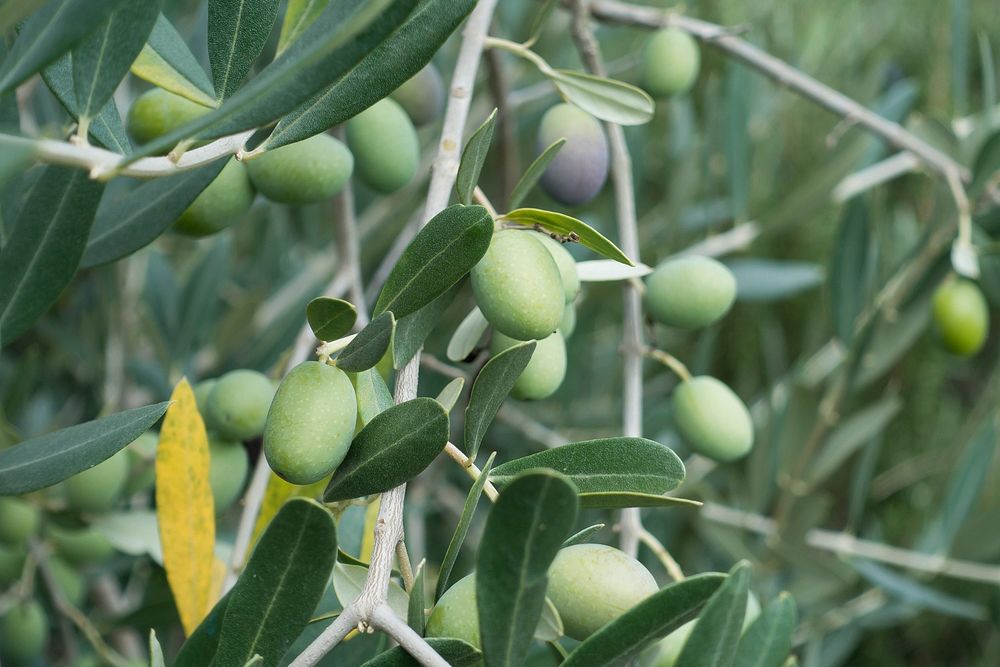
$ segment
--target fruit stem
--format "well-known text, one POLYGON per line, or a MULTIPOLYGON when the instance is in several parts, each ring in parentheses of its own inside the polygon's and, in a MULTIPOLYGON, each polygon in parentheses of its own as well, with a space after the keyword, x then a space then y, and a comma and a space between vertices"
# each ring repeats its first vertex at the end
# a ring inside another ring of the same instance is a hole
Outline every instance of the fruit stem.
POLYGON ((691 380, 691 375, 688 369, 680 360, 666 352, 652 347, 646 347, 643 351, 644 355, 663 364, 676 374, 683 383, 691 380))

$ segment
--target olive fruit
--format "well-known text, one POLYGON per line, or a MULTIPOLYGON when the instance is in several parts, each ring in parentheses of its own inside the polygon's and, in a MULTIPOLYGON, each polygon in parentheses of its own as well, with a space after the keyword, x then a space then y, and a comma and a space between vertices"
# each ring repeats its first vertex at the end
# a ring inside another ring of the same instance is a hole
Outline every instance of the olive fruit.
MULTIPOLYGON (((529 362, 516 381, 510 392, 511 396, 520 400, 540 400, 552 395, 560 386, 565 376, 567 359, 565 344, 562 334, 558 331, 543 339, 538 341, 529 362)), ((491 354, 496 354, 521 342, 494 331, 491 341, 491 354)))
POLYGON ((609 151, 606 137, 599 121, 579 108, 569 104, 559 104, 549 109, 542 118, 537 137, 537 151, 541 151, 560 138, 565 138, 566 142, 548 165, 540 181, 543 190, 552 198, 566 205, 575 206, 588 202, 600 192, 607 178, 609 162, 609 151))
POLYGON ((355 391, 348 376, 338 368, 315 361, 308 361, 297 366, 282 380, 268 414, 264 437, 264 450, 268 464, 277 475, 294 484, 304 485, 316 482, 333 472, 347 454, 356 426, 357 404, 355 391))
POLYGON ((445 95, 445 86, 440 72, 431 62, 397 88, 390 96, 394 100, 405 110, 414 124, 418 127, 429 123, 440 117, 444 109, 445 95))
POLYGON ((6 545, 0 542, 0 590, 2 590, 15 581, 21 576, 26 556, 26 552, 22 545, 6 545))
POLYGON ((129 463, 129 471, 125 486, 124 495, 128 497, 151 488, 155 481, 155 461, 158 442, 158 433, 150 430, 142 434, 126 448, 127 456, 129 463))
POLYGON ((47 563, 55 583, 63 597, 74 606, 79 607, 82 603, 86 594, 86 583, 82 574, 76 569, 60 558, 50 558, 47 563))
POLYGON ((210 465, 209 480, 214 502, 215 513, 220 513, 229 507, 240 496, 247 478, 249 462, 247 453, 241 442, 222 440, 213 436, 209 441, 210 465))
POLYGON ((69 563, 79 565, 97 562, 105 560, 113 555, 116 550, 102 533, 91 527, 75 528, 66 528, 50 525, 47 530, 48 537, 53 545, 55 552, 69 563))
POLYGON ((273 384, 266 376, 256 371, 245 369, 239 369, 227 373, 219 378, 209 395, 206 408, 206 425, 224 437, 233 440, 247 440, 257 437, 263 432, 269 408, 275 393, 273 384))
POLYGON ((954 354, 962 356, 972 356, 981 349, 987 337, 989 326, 989 315, 987 301, 979 288, 974 282, 964 279, 954 279, 946 282, 934 292, 932 307, 934 320, 944 346, 954 354))
POLYGON ((579 544, 560 549, 549 570, 548 595, 562 618, 566 635, 575 639, 583 640, 658 590, 656 580, 641 563, 618 549, 601 544, 579 544))
POLYGON ((203 106, 180 96, 160 88, 155 88, 138 96, 129 110, 127 121, 128 131, 139 144, 151 141, 211 111, 209 107, 203 106))
POLYGON ((477 607, 475 574, 470 574, 451 585, 436 603, 426 625, 426 637, 448 637, 462 640, 477 648, 481 648, 478 608, 477 607))
POLYGON ((736 281, 729 269, 714 259, 698 256, 687 256, 662 262, 646 279, 645 305, 652 318, 663 324, 684 329, 701 328, 714 322, 726 314, 732 305, 736 294, 736 281))
POLYGON ((553 238, 549 235, 538 232, 529 232, 537 238, 551 255, 559 271, 561 283, 563 287, 566 302, 568 303, 574 300, 580 292, 580 282, 575 261, 563 244, 553 238))
POLYGON ((308 204, 324 201, 341 191, 350 177, 354 166, 353 156, 343 143, 331 136, 321 133, 301 141, 289 144, 267 151, 246 163, 250 178, 256 190, 272 201, 289 204, 308 204))
POLYGON ((682 382, 674 391, 672 402, 675 423, 683 440, 698 453, 718 461, 726 462, 735 460, 747 454, 752 447, 754 435, 753 424, 747 408, 737 395, 726 385, 713 377, 699 376, 682 382))
POLYGON ((674 28, 668 28, 655 32, 647 43, 642 54, 641 69, 641 76, 644 89, 655 97, 667 97, 687 92, 693 85, 698 75, 700 64, 700 51, 696 42, 687 32, 674 28))
POLYGON ((212 390, 217 383, 217 379, 211 378, 197 383, 193 388, 193 392, 195 399, 197 408, 200 414, 204 417, 207 413, 208 398, 212 390))
POLYGON ((129 472, 129 455, 124 451, 119 451, 104 461, 67 479, 64 484, 67 501, 70 507, 83 512, 104 512, 109 510, 118 502, 125 488, 129 472))
POLYGON ((38 530, 40 519, 39 510, 33 505, 19 498, 0 497, 0 543, 16 546, 23 544, 38 530))
POLYGON ((559 330, 565 340, 570 338, 575 330, 577 319, 575 306, 571 303, 567 303, 564 311, 559 330))
MULTIPOLYGON (((674 667, 688 638, 694 629, 697 619, 686 623, 654 645, 644 653, 640 662, 641 667, 674 667)), ((760 615, 761 607, 754 593, 748 593, 746 609, 741 632, 745 632, 750 625, 760 615)))
POLYGON ((565 305, 564 292, 558 268, 551 255, 535 235, 517 230, 503 230, 494 234, 488 251, 471 272, 471 283, 477 304, 485 317, 496 329, 506 335, 519 340, 542 339, 552 334, 560 325, 565 305))
POLYGON ((218 175, 198 196, 180 216, 174 224, 174 229, 182 234, 194 237, 201 237, 214 234, 234 224, 249 210, 254 198, 254 191, 247 174, 246 167, 234 158, 229 161, 218 175))
POLYGON ((4 656, 10 659, 16 664, 33 662, 40 657, 47 643, 48 637, 48 620, 38 601, 30 600, 17 605, 8 610, 0 620, 0 650, 4 656))
POLYGON ((386 97, 347 122, 347 142, 354 156, 356 173, 365 184, 378 191, 386 193, 395 191, 407 184, 415 176, 419 162, 419 143, 413 123, 399 104, 386 97))

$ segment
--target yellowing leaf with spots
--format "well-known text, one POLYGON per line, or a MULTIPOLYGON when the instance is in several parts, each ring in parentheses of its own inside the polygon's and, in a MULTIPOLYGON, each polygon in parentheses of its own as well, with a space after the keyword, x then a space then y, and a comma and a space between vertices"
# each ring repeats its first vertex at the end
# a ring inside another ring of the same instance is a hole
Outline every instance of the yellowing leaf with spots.
POLYGON ((251 545, 255 544, 269 523, 287 501, 294 497, 305 497, 315 499, 322 493, 329 481, 329 477, 309 485, 297 485, 287 482, 271 472, 259 512, 255 524, 251 541, 251 545))
POLYGON ((160 434, 156 460, 156 498, 159 529, 167 578, 186 634, 190 634, 202 620, 210 607, 215 535, 214 506, 209 481, 209 448, 204 423, 197 409, 193 392, 186 379, 182 379, 173 392, 171 405, 166 414, 160 434))

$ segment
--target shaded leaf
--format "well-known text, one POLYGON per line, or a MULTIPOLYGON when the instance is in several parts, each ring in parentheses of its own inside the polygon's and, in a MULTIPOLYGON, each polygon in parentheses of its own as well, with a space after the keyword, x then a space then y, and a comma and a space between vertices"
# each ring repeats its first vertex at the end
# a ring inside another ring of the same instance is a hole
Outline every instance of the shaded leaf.
POLYGON ((306 310, 308 323, 317 339, 324 341, 333 341, 347 335, 353 328, 357 318, 357 310, 354 305, 342 299, 327 297, 318 297, 309 303, 306 310))
MULTIPOLYGON (((452 638, 428 638, 424 640, 443 658, 453 667, 476 667, 482 664, 482 655, 479 650, 464 641, 452 638)), ((363 663, 361 667, 418 667, 421 663, 407 653, 402 647, 396 646, 363 663)))
POLYGON ((161 14, 157 19, 145 45, 131 66, 131 72, 138 77, 152 84, 200 104, 210 107, 214 106, 216 102, 215 92, 211 81, 205 71, 190 51, 172 23, 161 14))
MULTIPOLYGON (((333 585, 338 599, 342 607, 346 607, 355 601, 362 591, 369 573, 368 566, 341 563, 337 563, 333 571, 333 585)), ((408 614, 409 596, 396 582, 390 580, 388 587, 388 605, 401 620, 406 620, 408 614)))
POLYGON ((289 0, 287 5, 277 46, 277 54, 281 53, 304 32, 307 27, 319 16, 331 0, 289 0))
POLYGON ((750 577, 750 564, 742 560, 730 572, 725 582, 712 596, 701 613, 676 662, 677 667, 729 667, 735 659, 746 611, 750 577))
POLYGON ((558 69, 546 74, 565 99, 597 118, 620 125, 637 125, 646 123, 651 119, 655 110, 655 105, 651 97, 643 90, 630 84, 620 81, 571 70, 558 69))
POLYGON ((662 507, 677 506, 700 507, 702 503, 697 501, 669 496, 627 492, 589 492, 579 494, 580 508, 603 509, 619 509, 629 507, 662 507))
POLYGON ((463 445, 465 453, 470 459, 474 460, 487 430, 507 395, 528 364, 536 346, 536 341, 525 341, 512 346, 490 358, 477 376, 472 388, 468 405, 465 412, 464 439, 463 445))
POLYGON ((573 238, 589 249, 603 256, 629 266, 635 266, 633 262, 614 244, 598 232, 580 220, 564 214, 555 212, 529 208, 520 208, 503 215, 504 219, 532 228, 537 226, 565 237, 573 238))
POLYGON ((478 308, 474 306, 473 308, 456 329, 449 341, 446 353, 447 358, 455 363, 463 361, 475 350, 490 324, 478 308))
POLYGON ((909 604, 932 611, 970 620, 986 620, 990 613, 983 605, 968 601, 945 593, 909 577, 901 575, 890 569, 872 561, 857 559, 850 564, 866 579, 872 584, 881 588, 887 593, 909 604))
POLYGON ((588 539, 604 528, 606 524, 600 523, 588 527, 576 533, 565 540, 563 544, 563 548, 577 544, 585 543, 588 539))
POLYGON ((355 375, 355 386, 358 404, 358 411, 363 425, 367 424, 379 414, 390 408, 394 405, 393 398, 384 380, 377 369, 369 369, 355 375))
POLYGON ((822 449, 812 462, 808 476, 809 481, 813 484, 817 484, 828 478, 855 452, 882 432, 902 408, 902 401, 898 395, 892 394, 862 409, 844 420, 828 437, 822 449))
POLYGON ((488 459, 482 470, 480 475, 473 484, 465 501, 459 522, 453 533, 439 569, 435 595, 435 599, 440 599, 447 589, 454 566, 466 537, 485 485, 495 456, 494 452, 488 459))
POLYGON ((155 511, 131 508, 127 511, 113 512, 102 514, 92 520, 90 525, 104 536, 117 550, 132 556, 147 556, 161 567, 164 560, 155 511))
POLYGON ((775 600, 765 606, 761 614, 744 632, 739 642, 734 667, 782 667, 791 650, 793 633, 797 622, 797 615, 794 602, 788 593, 782 592, 775 600))
POLYGON ((407 611, 407 624, 417 633, 422 636, 423 635, 426 622, 425 610, 426 604, 425 591, 426 583, 425 581, 426 561, 421 561, 418 565, 414 576, 412 589, 410 590, 407 611))
POLYGON ((391 344, 395 327, 395 319, 392 312, 384 312, 372 320, 340 353, 336 360, 338 367, 345 371, 357 373, 374 367, 383 357, 391 344))
MULTIPOLYGON (((118 153, 125 154, 131 151, 131 144, 128 138, 113 97, 107 101, 96 116, 89 121, 88 136, 102 146, 118 153)), ((72 53, 67 53, 46 67, 41 74, 44 82, 70 116, 75 120, 79 120, 80 114, 73 78, 73 64, 72 53)))
POLYGON ((509 202, 509 208, 514 209, 519 206, 541 178, 549 164, 556 156, 566 142, 566 138, 559 138, 547 147, 529 166, 519 179, 512 191, 509 202))
POLYGON ((463 150, 455 184, 455 188, 460 204, 471 205, 474 190, 478 183, 481 172, 493 138, 497 114, 497 109, 495 108, 483 123, 470 137, 463 150))
POLYGON ((165 661, 162 649, 158 640, 154 629, 150 629, 148 644, 150 659, 150 667, 166 667, 165 661))
POLYGON ((265 45, 277 16, 279 0, 208 0, 208 52, 216 95, 220 100, 229 97, 240 85, 246 77, 253 63, 265 45))
POLYGON ((833 253, 830 277, 830 297, 834 326, 837 335, 847 346, 852 342, 855 327, 855 321, 864 304, 868 277, 869 231, 868 207, 862 198, 855 198, 848 202, 841 219, 833 253))
POLYGON ((410 359, 415 355, 438 322, 445 311, 454 299, 461 286, 461 281, 430 303, 417 311, 401 319, 397 324, 392 344, 393 366, 397 370, 403 368, 410 359))
POLYGON ((974 195, 982 190, 986 184, 996 177, 1000 170, 1000 131, 996 131, 984 142, 976 155, 973 166, 973 179, 970 188, 970 193, 974 195))
POLYGON ((748 302, 764 302, 785 299, 807 290, 815 288, 823 282, 824 276, 822 268, 814 264, 799 262, 762 259, 738 259, 727 262, 728 268, 732 271, 737 283, 737 300, 748 302))
POLYGON ((438 395, 436 399, 445 409, 448 413, 453 409, 461 395, 465 382, 464 378, 459 377, 450 381, 438 395))

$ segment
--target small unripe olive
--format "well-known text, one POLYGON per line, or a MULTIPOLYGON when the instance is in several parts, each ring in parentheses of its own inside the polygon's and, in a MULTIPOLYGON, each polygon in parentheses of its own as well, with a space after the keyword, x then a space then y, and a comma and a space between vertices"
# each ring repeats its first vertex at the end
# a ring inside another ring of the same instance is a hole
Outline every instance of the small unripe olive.
POLYGON ((204 418, 207 413, 208 398, 212 390, 217 383, 217 379, 211 378, 197 383, 193 388, 196 404, 199 412, 204 418))
POLYGON ((583 640, 658 590, 655 579, 640 562, 614 547, 597 544, 578 544, 563 549, 558 553, 549 570, 548 595, 562 618, 566 635, 575 639, 583 640))
POLYGON ((40 514, 37 507, 21 499, 8 497, 0 497, 0 542, 15 546, 23 544, 37 532, 40 522, 40 514))
POLYGON ((271 380, 259 372, 246 369, 239 369, 227 373, 219 378, 209 395, 206 408, 206 423, 208 427, 215 430, 223 437, 234 440, 247 440, 257 437, 263 432, 269 408, 275 393, 271 380))
POLYGON ((71 508, 84 512, 104 512, 110 510, 122 496, 129 473, 129 455, 124 451, 119 451, 104 461, 67 479, 64 483, 67 502, 71 508))
POLYGON ((314 483, 332 473, 345 457, 350 446, 356 424, 357 404, 355 391, 348 376, 339 369, 320 362, 310 361, 296 366, 282 381, 267 416, 264 438, 264 450, 268 463, 274 472, 291 483, 302 485, 314 483))
POLYGON ((655 32, 647 43, 642 56, 641 69, 643 88, 655 97, 666 97, 687 92, 693 85, 698 75, 700 64, 700 50, 695 40, 687 33, 675 28, 668 28, 655 32))
POLYGON ((471 282, 476 301, 485 318, 499 331, 518 340, 543 339, 552 334, 560 325, 565 305, 564 292, 558 269, 551 255, 534 235, 517 230, 503 230, 494 234, 489 248, 484 256, 471 272, 471 282))
POLYGON ((354 156, 356 173, 364 183, 376 190, 386 193, 395 191, 407 184, 415 176, 419 162, 419 142, 412 122, 400 105, 391 99, 386 98, 347 121, 347 141, 354 156))
POLYGON ((130 133, 140 144, 149 142, 195 119, 208 113, 211 109, 191 101, 183 97, 160 88, 154 88, 137 97, 128 113, 127 126, 130 133))
POLYGON ((228 441, 213 437, 209 439, 210 467, 209 480, 214 502, 215 513, 220 513, 229 507, 240 495, 246 481, 249 465, 248 454, 240 441, 228 441))
POLYGON ((737 395, 726 385, 713 377, 699 376, 683 382, 675 389, 672 402, 675 423, 683 440, 698 453, 718 461, 729 462, 745 456, 752 447, 754 435, 753 424, 747 408, 737 395))
POLYGON ((174 224, 174 228, 177 232, 194 237, 201 237, 214 234, 236 223, 251 207, 254 197, 254 192, 244 165, 233 158, 225 166, 216 178, 207 186, 181 215, 174 224))
POLYGON ((47 563, 57 587, 66 600, 74 606, 78 607, 83 603, 86 592, 86 582, 82 574, 75 568, 60 558, 51 558, 47 563))
POLYGON ((353 156, 344 144, 331 136, 321 133, 304 140, 269 150, 246 163, 253 186, 263 195, 272 201, 290 204, 308 204, 324 201, 341 191, 352 174, 354 163, 353 156))
MULTIPOLYGON (((511 396, 520 400, 538 400, 546 398, 554 393, 562 383, 566 370, 566 354, 565 343, 561 333, 557 331, 548 337, 538 341, 529 362, 511 389, 511 396)), ((491 353, 494 355, 521 342, 494 331, 491 343, 491 353)))
POLYGON ((444 107, 445 97, 445 87, 441 74, 433 63, 429 63, 412 77, 398 87, 390 96, 394 100, 406 111, 414 124, 418 127, 429 123, 441 116, 444 107))
POLYGON ((103 534, 91 527, 72 529, 49 525, 47 529, 47 533, 56 553, 70 563, 79 565, 98 562, 108 559, 115 553, 115 549, 103 534))
POLYGON ((156 451, 158 444, 158 434, 151 430, 144 433, 126 448, 129 464, 129 472, 124 491, 126 497, 151 488, 155 481, 155 465, 156 451))
POLYGON ((956 355, 971 356, 977 353, 986 341, 989 327, 989 317, 988 304, 980 289, 974 282, 964 279, 956 279, 948 281, 936 290, 933 297, 933 312, 934 320, 944 346, 956 355))
MULTIPOLYGON (((640 662, 641 667, 674 667, 687 640, 695 626, 697 619, 686 623, 668 635, 644 653, 640 662)), ((761 608, 756 596, 751 592, 748 596, 742 629, 744 633, 760 614, 761 608)))
POLYGON ((481 648, 478 610, 477 605, 475 574, 470 574, 451 585, 436 603, 426 625, 426 637, 448 637, 462 640, 477 648, 481 648))
POLYGON ((592 116, 572 104, 559 104, 549 109, 543 117, 538 132, 536 146, 539 153, 558 139, 565 138, 566 142, 548 165, 539 184, 550 197, 566 205, 575 206, 588 202, 600 192, 607 178, 609 162, 609 153, 607 140, 600 122, 592 116))
POLYGON ((562 320, 558 331, 563 335, 564 340, 568 340, 572 335, 575 330, 577 319, 575 306, 571 303, 567 303, 564 311, 562 320))
POLYGON ((16 664, 33 662, 41 656, 48 639, 48 620, 38 601, 30 600, 17 605, 8 610, 0 620, 0 653, 11 660, 16 664))
POLYGON ((698 256, 687 256, 662 262, 646 280, 645 305, 652 318, 665 325, 686 329, 701 328, 714 322, 726 314, 732 305, 736 294, 736 281, 729 269, 714 259, 698 256))
POLYGON ((572 302, 580 292, 580 282, 575 261, 563 244, 554 239, 550 235, 532 231, 528 232, 535 236, 549 252, 557 266, 564 291, 566 303, 572 302))
POLYGON ((23 546, 19 545, 7 545, 0 542, 0 590, 4 589, 12 583, 20 578, 26 557, 26 552, 23 546))

